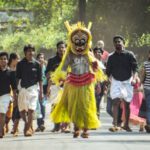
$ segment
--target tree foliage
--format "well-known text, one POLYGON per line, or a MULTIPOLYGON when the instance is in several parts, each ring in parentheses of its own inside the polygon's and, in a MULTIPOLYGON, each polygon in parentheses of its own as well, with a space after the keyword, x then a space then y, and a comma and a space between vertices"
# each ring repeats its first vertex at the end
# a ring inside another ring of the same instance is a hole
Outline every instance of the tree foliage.
POLYGON ((76 8, 75 1, 65 0, 35 0, 37 1, 29 0, 0 0, 0 5, 1 9, 4 8, 9 11, 9 8, 14 9, 23 8, 24 10, 32 12, 34 17, 33 21, 29 20, 29 18, 27 18, 21 17, 16 20, 12 19, 13 20, 9 20, 9 24, 13 24, 13 30, 11 30, 11 34, 8 30, 7 32, 3 32, 0 36, 0 45, 1 49, 5 50, 10 51, 14 50, 20 53, 22 52, 22 49, 25 44, 30 43, 34 44, 38 50, 42 47, 48 49, 54 47, 58 41, 59 40, 65 40, 66 38, 66 31, 64 25, 64 21, 73 19, 73 15, 76 8), (26 24, 25 28, 19 28, 20 25, 21 27, 24 23, 26 24))
POLYGON ((139 43, 138 42, 138 40, 143 34, 144 33, 149 33, 150 29, 150 10, 149 12, 150 4, 150 0, 100 0, 88 0, 87 7, 87 20, 91 20, 93 23, 93 30, 94 40, 102 39, 107 42, 105 44, 110 46, 110 43, 112 43, 112 37, 116 34, 121 34, 127 38, 128 40, 128 46, 140 46, 135 44, 139 43), (132 41, 135 40, 136 38, 136 41, 132 41))
POLYGON ((11 16, 10 9, 16 9, 21 8, 28 12, 32 12, 33 16, 33 20, 29 18, 32 16, 19 16, 18 19, 14 19, 13 17, 10 17, 8 24, 13 26, 11 29, 0 33, 0 47, 1 49, 10 51, 15 50, 19 52, 21 51, 23 46, 29 42, 34 44, 38 50, 42 47, 44 47, 48 49, 55 46, 58 40, 66 40, 66 30, 64 26, 64 21, 69 20, 72 24, 79 20, 84 13, 86 22, 92 21, 93 23, 92 31, 93 37, 93 43, 95 44, 97 40, 104 40, 107 49, 111 50, 113 46, 112 43, 112 39, 115 34, 119 34, 123 35, 126 39, 126 45, 129 47, 135 47, 150 46, 150 0, 88 0, 84 1, 84 6, 80 7, 80 0, 0 0, 0 10, 5 9, 9 14, 11 16), (78 8, 86 8, 86 10, 82 11, 78 8))

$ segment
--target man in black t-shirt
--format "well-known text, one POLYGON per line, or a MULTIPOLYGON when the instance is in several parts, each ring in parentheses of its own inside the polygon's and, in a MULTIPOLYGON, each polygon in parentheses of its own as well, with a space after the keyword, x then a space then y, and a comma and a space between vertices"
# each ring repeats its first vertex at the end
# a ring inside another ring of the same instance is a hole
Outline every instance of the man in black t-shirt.
POLYGON ((124 129, 129 132, 133 131, 129 128, 130 105, 133 95, 133 88, 131 84, 135 80, 137 69, 137 63, 136 59, 134 55, 131 51, 125 50, 125 41, 123 37, 119 35, 118 35, 113 38, 113 40, 115 51, 112 53, 111 53, 108 59, 106 70, 106 73, 111 79, 110 95, 113 101, 113 122, 114 126, 108 130, 114 132, 120 129, 117 121, 118 119, 118 110, 120 106, 121 101, 123 101, 125 106, 125 122, 123 128, 124 129))
MULTIPOLYGON (((57 46, 57 51, 56 56, 53 57, 48 60, 48 64, 46 70, 46 74, 48 82, 47 92, 47 96, 49 96, 51 91, 51 88, 50 90, 52 83, 50 79, 50 73, 55 71, 55 70, 59 65, 62 59, 64 53, 66 49, 66 45, 63 41, 59 41, 56 46, 57 46)), ((54 126, 54 127, 52 131, 52 132, 59 131, 60 129, 60 123, 56 123, 54 126)))
POLYGON ((16 80, 14 72, 10 71, 7 66, 8 60, 8 54, 5 52, 1 52, 0 55, 0 138, 3 138, 4 134, 4 129, 6 113, 8 109, 9 104, 11 100, 11 95, 10 97, 11 88, 13 92, 13 100, 16 100, 16 91, 17 87, 16 80))
POLYGON ((32 45, 28 45, 24 47, 24 50, 25 58, 24 58, 18 63, 17 68, 16 74, 17 78, 20 82, 20 86, 18 98, 18 105, 21 116, 25 123, 24 135, 27 136, 32 136, 33 131, 32 127, 33 117, 33 113, 36 109, 38 98, 41 100, 42 100, 43 94, 42 75, 42 70, 40 64, 34 58, 35 49, 32 45))

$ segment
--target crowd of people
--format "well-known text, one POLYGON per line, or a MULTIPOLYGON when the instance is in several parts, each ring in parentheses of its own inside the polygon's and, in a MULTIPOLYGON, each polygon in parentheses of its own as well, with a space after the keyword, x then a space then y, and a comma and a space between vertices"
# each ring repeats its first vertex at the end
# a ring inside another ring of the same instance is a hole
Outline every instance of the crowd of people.
POLYGON ((77 138, 80 134, 81 129, 82 131, 81 137, 88 138, 88 130, 99 128, 100 124, 100 104, 105 97, 107 97, 107 112, 112 116, 113 120, 112 127, 108 129, 111 132, 116 132, 121 130, 125 130, 128 132, 133 132, 129 125, 131 123, 134 125, 139 125, 139 131, 143 132, 145 129, 147 133, 150 133, 150 53, 147 61, 144 62, 141 73, 139 74, 138 64, 136 59, 134 53, 125 49, 125 39, 119 35, 113 37, 114 51, 109 54, 104 48, 104 43, 102 40, 98 41, 96 47, 92 49, 89 47, 90 43, 90 33, 81 28, 71 32, 71 39, 72 45, 67 44, 63 41, 59 41, 56 46, 57 50, 56 55, 48 60, 48 63, 45 59, 44 53, 39 53, 35 59, 35 47, 31 44, 24 46, 24 58, 20 59, 19 55, 15 53, 8 54, 7 52, 0 51, 0 138, 3 138, 5 134, 9 132, 9 122, 12 121, 13 125, 11 132, 14 136, 18 136, 20 119, 24 120, 24 136, 32 136, 36 132, 43 132, 45 129, 44 119, 45 121, 46 103, 47 99, 51 94, 51 86, 55 84, 61 87, 62 90, 58 97, 57 103, 54 104, 51 112, 51 119, 54 123, 54 127, 51 132, 56 132, 61 131, 66 133, 70 132, 70 123, 74 124, 73 138, 77 138), (33 117, 35 111, 41 111, 37 117, 37 128, 33 128, 33 117), (142 113, 143 109, 145 109, 143 115, 142 113), (95 75, 97 78, 95 81, 95 75), (86 53, 82 51, 87 51, 86 53))

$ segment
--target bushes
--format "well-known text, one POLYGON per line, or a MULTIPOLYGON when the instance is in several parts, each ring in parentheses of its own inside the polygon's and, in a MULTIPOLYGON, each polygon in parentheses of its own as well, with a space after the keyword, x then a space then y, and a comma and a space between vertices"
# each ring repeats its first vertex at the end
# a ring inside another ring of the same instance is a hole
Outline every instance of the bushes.
POLYGON ((58 40, 64 40, 65 38, 65 32, 60 31, 48 26, 49 27, 45 27, 35 28, 31 29, 31 31, 25 31, 17 32, 10 34, 4 34, 0 35, 0 43, 1 49, 5 50, 6 51, 10 51, 8 52, 14 51, 18 52, 20 55, 22 52, 22 50, 25 44, 30 43, 32 43, 36 48, 38 50, 42 47, 47 48, 54 47, 58 40))

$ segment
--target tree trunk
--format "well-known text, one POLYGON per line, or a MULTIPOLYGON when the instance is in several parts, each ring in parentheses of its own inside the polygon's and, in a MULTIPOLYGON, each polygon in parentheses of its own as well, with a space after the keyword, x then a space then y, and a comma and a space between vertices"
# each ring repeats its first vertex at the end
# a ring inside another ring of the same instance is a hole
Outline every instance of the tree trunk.
POLYGON ((79 21, 84 22, 86 21, 86 0, 79 0, 79 21))

